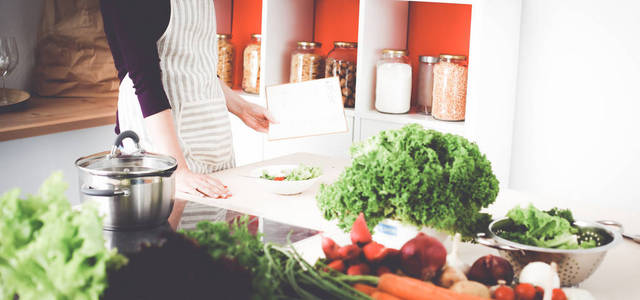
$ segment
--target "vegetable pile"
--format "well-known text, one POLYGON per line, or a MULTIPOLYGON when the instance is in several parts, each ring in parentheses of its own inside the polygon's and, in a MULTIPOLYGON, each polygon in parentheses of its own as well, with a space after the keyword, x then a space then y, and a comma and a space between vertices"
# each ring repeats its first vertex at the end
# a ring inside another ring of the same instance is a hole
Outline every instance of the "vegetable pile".
POLYGON ((477 145, 460 136, 442 133, 432 130, 424 130, 420 125, 412 124, 397 130, 384 131, 362 143, 351 147, 352 163, 332 185, 323 185, 317 197, 318 204, 326 219, 338 219, 340 228, 346 229, 353 223, 360 211, 367 217, 368 224, 371 228, 385 218, 395 219, 405 223, 430 227, 453 234, 459 232, 467 239, 485 230, 491 219, 488 214, 480 213, 481 209, 494 202, 498 192, 498 181, 492 171, 490 163, 480 151, 477 145))
POLYGON ((320 176, 321 172, 320 168, 316 167, 308 166, 301 164, 297 168, 290 170, 284 170, 280 172, 283 174, 269 174, 265 169, 260 177, 262 179, 278 181, 299 181, 312 179, 320 176))
MULTIPOLYGON (((520 274, 520 283, 512 287, 514 272, 510 263, 503 258, 491 255, 480 257, 469 267, 458 258, 457 250, 460 236, 456 235, 452 247, 452 252, 447 255, 445 248, 438 240, 422 233, 406 243, 400 250, 390 249, 374 241, 367 227, 363 214, 360 214, 352 226, 350 234, 352 245, 339 246, 329 237, 323 237, 322 248, 326 258, 315 264, 320 269, 327 263, 326 272, 354 275, 353 288, 376 299, 403 300, 468 300, 492 299, 501 300, 569 300, 560 286, 557 271, 557 265, 535 262, 526 266, 520 274), (368 275, 375 274, 380 277, 368 275)), ((579 293, 589 293, 585 291, 575 291, 579 293)))
POLYGON ((502 238, 523 244, 546 248, 567 249, 592 248, 596 246, 595 240, 579 241, 578 237, 579 229, 573 226, 574 220, 572 214, 569 210, 562 210, 555 208, 548 211, 541 211, 530 204, 527 208, 522 208, 519 206, 515 207, 508 212, 507 216, 511 221, 511 225, 503 228, 498 234, 502 238))
POLYGON ((98 299, 107 286, 107 269, 117 267, 125 262, 126 258, 106 249, 104 244, 101 219, 95 209, 85 205, 82 210, 74 211, 64 195, 67 185, 63 182, 61 173, 55 173, 43 183, 37 195, 31 195, 21 198, 19 189, 11 190, 0 197, 0 289, 2 299, 13 299, 13 295, 19 295, 21 299, 98 299))

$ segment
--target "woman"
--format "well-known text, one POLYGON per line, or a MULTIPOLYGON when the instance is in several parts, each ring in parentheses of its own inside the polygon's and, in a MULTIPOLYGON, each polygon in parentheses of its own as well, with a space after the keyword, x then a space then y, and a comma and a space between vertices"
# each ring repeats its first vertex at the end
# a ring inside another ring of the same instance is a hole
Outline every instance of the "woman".
MULTIPOLYGON (((231 133, 228 112, 235 113, 247 126, 264 133, 272 120, 267 110, 244 100, 216 77, 217 63, 216 24, 213 0, 101 0, 104 28, 121 82, 119 96, 116 132, 123 130, 135 130, 140 136, 144 147, 151 151, 171 155, 178 160, 178 168, 175 173, 177 191, 192 194, 225 199, 233 195, 221 181, 207 175, 233 166, 234 162, 231 133)), ((223 219, 226 211, 178 200, 169 221, 175 229, 179 219, 183 228, 191 227, 205 215, 209 219, 223 219)))

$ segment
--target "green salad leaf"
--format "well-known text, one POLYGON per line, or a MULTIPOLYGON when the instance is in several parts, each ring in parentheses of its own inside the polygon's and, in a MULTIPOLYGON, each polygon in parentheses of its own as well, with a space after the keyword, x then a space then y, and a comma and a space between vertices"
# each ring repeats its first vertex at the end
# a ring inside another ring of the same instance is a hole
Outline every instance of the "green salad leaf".
POLYGON ((296 181, 307 180, 315 178, 321 176, 322 172, 321 172, 320 168, 316 167, 308 166, 301 164, 296 168, 291 170, 284 170, 282 175, 277 175, 269 174, 265 169, 260 177, 260 178, 270 180, 276 180, 276 178, 280 178, 281 180, 292 181, 296 181))
POLYGON ((346 168, 337 181, 330 185, 323 185, 317 196, 318 204, 326 219, 338 219, 340 228, 348 229, 360 212, 364 212, 369 228, 372 228, 383 219, 388 218, 419 226, 427 226, 450 233, 460 232, 466 238, 474 237, 477 232, 484 231, 491 220, 490 216, 479 211, 495 201, 499 187, 498 181, 492 171, 491 164, 480 151, 477 145, 460 136, 423 129, 419 124, 410 124, 398 130, 385 131, 351 148, 352 165, 346 168))
POLYGON ((38 194, 20 198, 20 191, 16 189, 10 190, 0 197, 0 271, 1 299, 12 299, 16 293, 22 299, 99 299, 107 284, 107 268, 126 263, 126 258, 106 249, 103 237, 101 220, 96 209, 90 206, 85 206, 80 210, 73 210, 64 195, 67 185, 63 182, 61 173, 54 173, 41 187, 38 194))
POLYGON ((579 229, 572 225, 574 221, 572 214, 569 210, 555 208, 548 211, 541 211, 530 204, 527 208, 523 208, 519 206, 513 208, 507 213, 507 217, 512 221, 512 225, 505 228, 497 235, 508 240, 528 245, 546 248, 567 249, 590 248, 595 247, 595 241, 584 242, 580 243, 578 237, 579 229))

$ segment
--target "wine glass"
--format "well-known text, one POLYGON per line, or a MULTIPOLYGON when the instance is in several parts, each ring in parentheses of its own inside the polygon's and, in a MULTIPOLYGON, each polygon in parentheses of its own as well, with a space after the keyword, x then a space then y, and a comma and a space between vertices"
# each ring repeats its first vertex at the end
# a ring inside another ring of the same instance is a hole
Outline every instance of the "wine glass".
POLYGON ((6 82, 6 77, 14 70, 18 63, 19 58, 17 46, 16 41, 14 37, 0 37, 0 76, 3 82, 3 86, 1 96, 2 102, 5 103, 8 101, 7 95, 6 82))

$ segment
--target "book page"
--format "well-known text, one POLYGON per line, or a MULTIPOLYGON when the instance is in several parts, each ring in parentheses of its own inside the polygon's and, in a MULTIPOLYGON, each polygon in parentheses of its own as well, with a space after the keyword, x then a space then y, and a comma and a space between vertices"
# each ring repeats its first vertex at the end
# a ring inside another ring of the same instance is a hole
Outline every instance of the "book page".
POLYGON ((339 133, 343 133, 348 131, 344 110, 339 82, 337 77, 328 78, 266 87, 266 95, 267 107, 279 123, 269 125, 268 140, 276 140, 319 135, 339 133))

